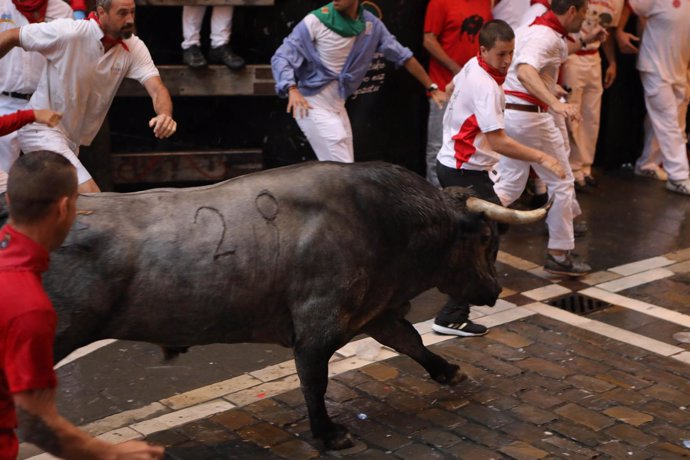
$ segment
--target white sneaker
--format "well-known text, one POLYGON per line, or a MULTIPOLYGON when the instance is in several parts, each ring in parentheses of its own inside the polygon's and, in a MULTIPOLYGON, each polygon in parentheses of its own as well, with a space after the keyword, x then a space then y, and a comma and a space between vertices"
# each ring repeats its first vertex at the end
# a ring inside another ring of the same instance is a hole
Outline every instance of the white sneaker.
POLYGON ((668 180, 666 183, 666 188, 669 190, 679 194, 690 195, 690 179, 684 179, 686 180, 678 181, 668 180))
POLYGON ((645 177, 661 181, 668 181, 668 176, 666 172, 656 164, 650 164, 652 165, 647 165, 643 168, 635 166, 634 173, 636 175, 645 177))

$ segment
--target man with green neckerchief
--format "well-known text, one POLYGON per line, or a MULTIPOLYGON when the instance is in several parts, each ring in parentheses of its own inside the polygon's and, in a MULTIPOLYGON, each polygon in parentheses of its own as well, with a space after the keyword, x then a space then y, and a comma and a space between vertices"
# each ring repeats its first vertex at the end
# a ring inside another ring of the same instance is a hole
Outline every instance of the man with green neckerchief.
POLYGON ((445 93, 439 90, 409 49, 401 45, 378 18, 361 6, 359 0, 336 0, 308 14, 293 30, 273 56, 271 62, 278 96, 288 97, 287 111, 292 114, 309 141, 319 160, 324 161, 354 162, 354 156, 351 125, 345 108, 345 101, 361 84, 376 53, 382 53, 385 58, 398 66, 404 66, 428 91, 439 106, 443 105, 447 98, 445 93))

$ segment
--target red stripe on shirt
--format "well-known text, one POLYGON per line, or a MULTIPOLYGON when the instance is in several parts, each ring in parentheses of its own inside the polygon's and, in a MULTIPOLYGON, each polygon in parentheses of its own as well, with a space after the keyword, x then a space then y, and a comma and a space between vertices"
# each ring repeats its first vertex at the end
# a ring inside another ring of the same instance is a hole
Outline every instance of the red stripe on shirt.
POLYGON ((461 169, 462 164, 466 163, 476 151, 476 147, 474 145, 475 138, 480 131, 475 114, 471 115, 462 124, 457 134, 452 137, 454 141, 454 147, 456 163, 456 169, 461 169))

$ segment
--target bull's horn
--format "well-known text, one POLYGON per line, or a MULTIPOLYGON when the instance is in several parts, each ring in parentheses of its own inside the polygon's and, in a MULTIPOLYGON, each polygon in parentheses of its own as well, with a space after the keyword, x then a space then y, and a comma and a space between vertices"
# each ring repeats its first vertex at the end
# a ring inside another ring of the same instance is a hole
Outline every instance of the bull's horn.
POLYGON ((543 206, 537 209, 526 211, 513 210, 475 197, 468 197, 466 203, 467 209, 473 212, 485 214, 489 218, 500 223, 513 224, 529 224, 543 219, 546 215, 553 201, 553 197, 543 206))

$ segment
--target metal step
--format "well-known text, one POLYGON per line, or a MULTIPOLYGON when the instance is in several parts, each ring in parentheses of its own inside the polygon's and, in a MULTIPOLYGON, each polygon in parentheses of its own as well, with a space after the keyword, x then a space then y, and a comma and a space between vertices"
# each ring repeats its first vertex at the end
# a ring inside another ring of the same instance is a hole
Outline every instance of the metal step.
MULTIPOLYGON (((162 79, 172 96, 275 96, 273 76, 269 65, 249 65, 240 71, 233 71, 222 65, 212 65, 202 69, 191 69, 184 65, 166 65, 158 67, 162 79)), ((116 96, 123 97, 140 97, 147 96, 144 87, 134 80, 124 79, 116 96)))
POLYGON ((206 5, 249 6, 274 6, 274 0, 135 0, 136 6, 181 6, 206 5))
POLYGON ((217 150, 162 152, 126 153, 115 153, 111 155, 113 171, 113 183, 118 184, 206 182, 216 182, 263 169, 262 149, 219 149, 217 150))

